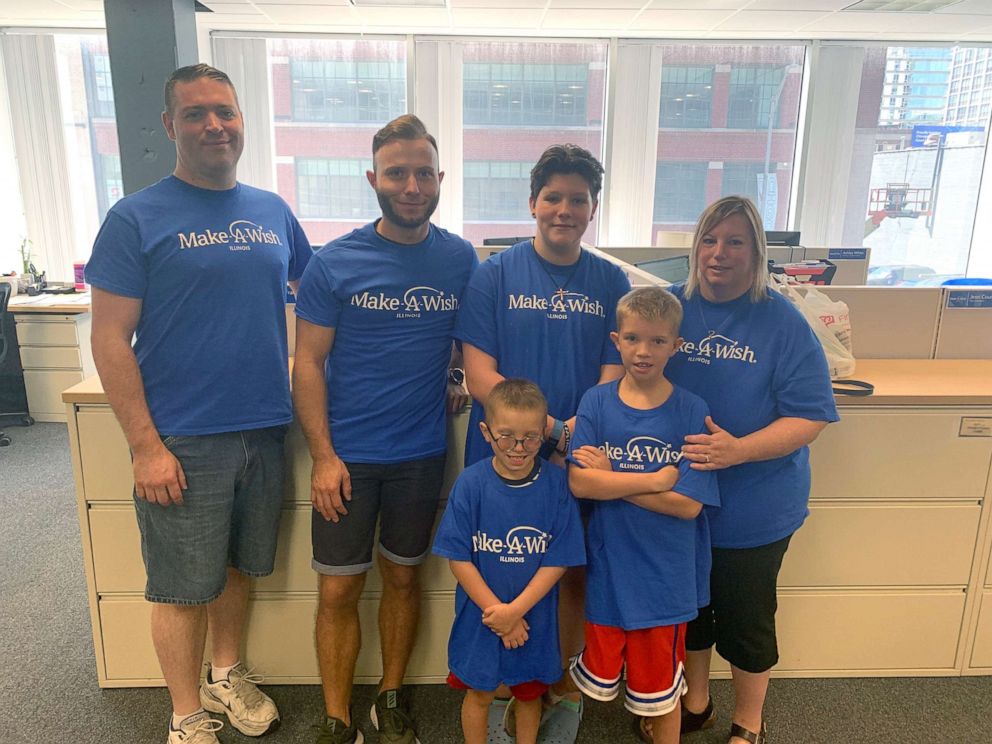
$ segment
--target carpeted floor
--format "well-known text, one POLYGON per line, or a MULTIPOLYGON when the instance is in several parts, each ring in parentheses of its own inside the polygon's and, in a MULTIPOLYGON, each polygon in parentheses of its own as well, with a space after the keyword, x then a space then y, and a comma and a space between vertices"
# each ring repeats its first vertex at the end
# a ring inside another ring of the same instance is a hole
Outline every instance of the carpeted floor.
MULTIPOLYGON (((5 427, 14 444, 0 449, 0 655, 0 744, 67 742, 75 744, 163 742, 170 705, 163 689, 100 690, 97 686, 66 427, 60 424, 37 424, 31 428, 5 427)), ((773 680, 766 710, 771 744, 827 744, 832 742, 989 744, 992 740, 992 678, 773 680)), ((459 741, 459 694, 442 686, 416 686, 412 693, 422 744, 449 744, 459 741)), ((283 713, 283 726, 264 740, 272 744, 313 742, 312 725, 321 714, 320 691, 312 686, 268 687, 283 713)), ((635 742, 627 715, 619 702, 588 705, 579 744, 635 742)), ((714 682, 713 693, 719 717, 716 728, 684 738, 685 744, 725 743, 732 693, 729 682, 714 682)), ((371 743, 377 741, 366 718, 373 690, 365 685, 356 690, 355 708, 371 743)), ((226 727, 219 736, 223 742, 248 743, 249 739, 226 727)))

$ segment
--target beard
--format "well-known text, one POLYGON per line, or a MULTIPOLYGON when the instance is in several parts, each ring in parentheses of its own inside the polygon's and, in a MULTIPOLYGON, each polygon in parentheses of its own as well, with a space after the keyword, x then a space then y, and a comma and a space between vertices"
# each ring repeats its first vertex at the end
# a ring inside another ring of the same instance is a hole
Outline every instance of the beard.
POLYGON ((423 208, 422 214, 413 218, 406 218, 399 215, 393 207, 391 201, 391 197, 376 189, 376 196, 384 218, 396 226, 408 229, 418 228, 428 222, 430 218, 436 209, 439 203, 440 193, 436 194, 423 208))

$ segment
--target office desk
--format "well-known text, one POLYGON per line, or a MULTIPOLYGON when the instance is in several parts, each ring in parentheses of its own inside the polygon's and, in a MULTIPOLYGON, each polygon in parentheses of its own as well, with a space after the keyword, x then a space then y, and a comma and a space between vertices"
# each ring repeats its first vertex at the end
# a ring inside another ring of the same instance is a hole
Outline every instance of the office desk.
POLYGON ((61 399, 61 391, 96 373, 90 346, 90 296, 88 292, 67 295, 19 295, 11 299, 9 309, 14 317, 30 414, 38 421, 66 421, 65 409, 61 399))
MULTIPOLYGON (((781 660, 775 675, 798 677, 889 676, 950 676, 992 673, 992 527, 990 521, 992 446, 992 424, 992 361, 859 361, 856 377, 876 383, 876 398, 839 398, 843 421, 828 427, 813 446, 813 485, 809 519, 794 539, 781 574, 779 623, 781 660)), ((131 501, 131 472, 127 446, 95 377, 65 392, 99 684, 106 687, 162 685, 148 630, 149 605, 141 597, 144 583, 138 536, 131 501)), ((310 568, 309 455, 299 428, 293 425, 287 441, 289 465, 275 574, 254 583, 248 632, 249 660, 274 683, 317 683, 318 675, 312 637, 317 578, 310 568)), ((446 643, 453 612, 454 582, 444 561, 431 557, 423 571, 424 601, 419 640, 407 674, 410 682, 442 682, 446 674, 446 643)), ((360 682, 376 682, 380 674, 375 616, 380 582, 373 570, 360 600, 364 645, 355 675, 360 682)), ((447 489, 460 468, 467 413, 450 418, 447 489)), ((717 659, 713 676, 729 676, 726 664, 717 659)))

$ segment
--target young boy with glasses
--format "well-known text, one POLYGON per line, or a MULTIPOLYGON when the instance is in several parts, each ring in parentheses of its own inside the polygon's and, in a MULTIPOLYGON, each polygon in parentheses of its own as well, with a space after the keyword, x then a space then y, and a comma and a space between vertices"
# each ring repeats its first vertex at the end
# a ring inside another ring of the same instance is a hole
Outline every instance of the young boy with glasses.
POLYGON ((547 402, 536 384, 520 379, 505 379, 494 386, 486 401, 486 419, 479 426, 494 455, 465 468, 454 485, 432 551, 449 559, 451 570, 457 580, 456 615, 449 641, 449 686, 466 690, 461 715, 465 744, 486 744, 489 708, 500 684, 508 685, 515 696, 516 740, 522 744, 535 744, 540 721, 542 694, 561 676, 557 610, 557 584, 567 567, 585 563, 583 535, 577 506, 569 491, 565 471, 538 458, 547 416, 547 402))

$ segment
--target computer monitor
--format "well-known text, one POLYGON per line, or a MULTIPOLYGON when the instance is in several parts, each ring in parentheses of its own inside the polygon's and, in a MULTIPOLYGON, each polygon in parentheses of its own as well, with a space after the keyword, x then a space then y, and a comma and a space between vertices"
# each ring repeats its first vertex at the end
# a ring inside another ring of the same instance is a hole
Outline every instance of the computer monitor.
POLYGON ((665 280, 673 284, 685 281, 689 275, 689 262, 688 255, 667 258, 655 259, 634 264, 639 268, 657 277, 665 280))
POLYGON ((505 237, 485 238, 483 241, 483 246, 511 246, 524 241, 531 240, 533 236, 525 236, 523 237, 505 237))
POLYGON ((800 245, 800 231, 765 231, 766 243, 769 246, 789 246, 791 247, 800 245))

